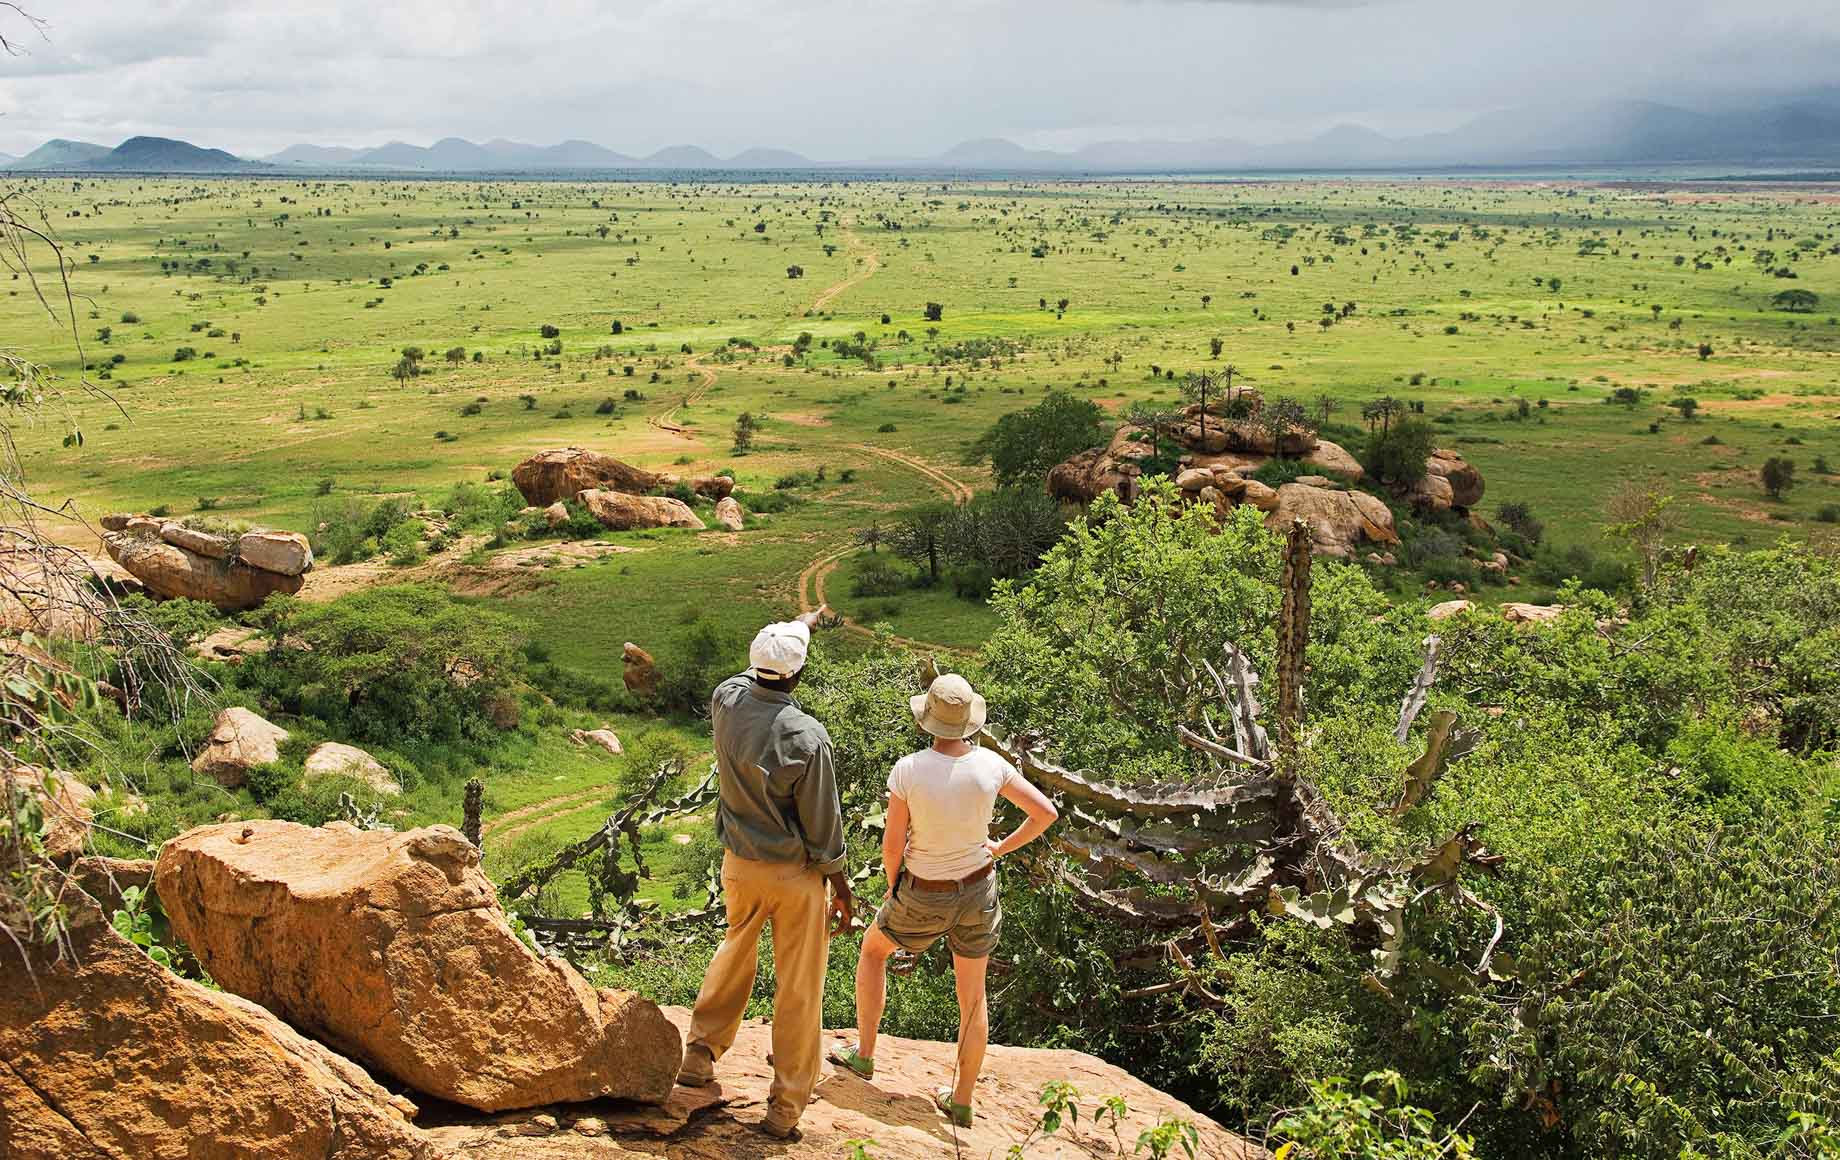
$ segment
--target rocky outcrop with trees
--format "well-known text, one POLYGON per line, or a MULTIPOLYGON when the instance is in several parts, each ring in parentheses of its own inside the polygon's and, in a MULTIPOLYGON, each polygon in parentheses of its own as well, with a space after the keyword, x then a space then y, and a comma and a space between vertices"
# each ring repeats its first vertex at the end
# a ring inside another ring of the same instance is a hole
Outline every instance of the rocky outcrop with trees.
MULTIPOLYGON (((1137 498, 1144 475, 1167 474, 1174 479, 1185 502, 1211 504, 1224 513, 1243 504, 1266 513, 1268 526, 1278 530, 1301 518, 1310 522, 1318 554, 1348 559, 1364 551, 1380 554, 1399 542, 1392 510, 1378 495, 1353 486, 1368 483, 1423 511, 1466 511, 1481 503, 1484 487, 1481 472, 1453 450, 1427 449, 1421 470, 1400 469, 1386 460, 1388 430, 1377 440, 1382 478, 1377 479, 1343 446, 1319 436, 1299 406, 1278 401, 1269 406, 1254 389, 1238 388, 1229 398, 1190 403, 1176 413, 1137 413, 1102 445, 1081 450, 1048 470, 1045 483, 1051 496, 1066 502, 1090 503, 1108 491, 1129 502, 1137 498)), ((1400 421, 1401 436, 1418 437, 1418 427, 1400 421)))

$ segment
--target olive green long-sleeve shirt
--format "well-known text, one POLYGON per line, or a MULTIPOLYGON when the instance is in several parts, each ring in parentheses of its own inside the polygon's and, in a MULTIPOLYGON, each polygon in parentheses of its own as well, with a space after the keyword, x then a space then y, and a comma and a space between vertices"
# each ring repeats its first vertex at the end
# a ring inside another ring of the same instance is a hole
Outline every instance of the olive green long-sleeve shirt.
POLYGON ((845 855, 843 826, 828 731, 788 694, 761 687, 745 673, 722 682, 712 695, 711 710, 720 795, 716 818, 717 835, 723 846, 737 856, 758 861, 810 864, 826 875, 843 870, 845 855))

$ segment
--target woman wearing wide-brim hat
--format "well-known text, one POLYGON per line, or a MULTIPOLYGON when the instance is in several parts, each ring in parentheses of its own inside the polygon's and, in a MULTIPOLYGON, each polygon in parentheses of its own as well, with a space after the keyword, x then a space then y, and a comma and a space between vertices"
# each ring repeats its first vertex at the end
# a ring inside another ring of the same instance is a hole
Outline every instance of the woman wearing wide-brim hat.
POLYGON ((929 747, 902 758, 891 771, 883 854, 890 892, 864 937, 856 982, 859 1040, 830 1054, 831 1062, 863 1078, 872 1078, 875 1043, 885 1001, 887 961, 898 949, 920 954, 944 935, 952 951, 961 1024, 955 1084, 934 1094, 935 1103, 957 1126, 971 1126, 973 1093, 988 1042, 986 967, 999 939, 1002 917, 995 873, 995 862, 1038 838, 1059 815, 1053 803, 998 754, 975 743, 987 717, 986 702, 961 675, 945 674, 909 702, 916 725, 933 739, 929 747), (999 840, 988 836, 998 796, 1020 807, 1028 817, 1014 832, 999 840))

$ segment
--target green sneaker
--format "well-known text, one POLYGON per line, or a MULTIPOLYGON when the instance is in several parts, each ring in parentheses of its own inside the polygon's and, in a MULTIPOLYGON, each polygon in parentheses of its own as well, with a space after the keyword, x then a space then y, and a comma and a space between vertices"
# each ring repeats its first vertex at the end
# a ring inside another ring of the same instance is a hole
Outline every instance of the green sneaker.
POLYGON ((949 1088, 940 1088, 934 1094, 934 1104, 956 1126, 969 1129, 973 1122, 973 1113, 970 1105, 957 1103, 952 1100, 953 1091, 949 1088))
POLYGON ((873 1078, 874 1070, 874 1062, 872 1058, 861 1056, 855 1046, 830 1051, 827 1056, 828 1061, 837 1066, 848 1070, 860 1078, 867 1080, 873 1078))

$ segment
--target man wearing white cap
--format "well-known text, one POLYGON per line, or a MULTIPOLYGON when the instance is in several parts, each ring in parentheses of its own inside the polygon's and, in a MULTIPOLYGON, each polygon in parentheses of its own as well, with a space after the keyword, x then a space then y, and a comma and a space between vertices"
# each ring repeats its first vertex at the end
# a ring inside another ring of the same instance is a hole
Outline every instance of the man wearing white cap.
POLYGON ((782 1139, 792 1136, 820 1075, 823 994, 830 936, 849 928, 854 905, 845 873, 843 825, 828 732, 791 697, 805 669, 812 627, 825 610, 821 608, 794 621, 767 625, 751 642, 749 670, 718 685, 712 697, 711 713, 720 792, 715 831, 725 850, 722 873, 728 928, 698 994, 679 1082, 699 1087, 714 1080, 714 1063, 732 1046, 755 980, 758 938, 768 921, 773 927, 775 986, 771 1057, 775 1071, 762 1130, 782 1139), (826 926, 828 879, 831 928, 826 926))
POLYGON ((856 981, 858 1045, 831 1053, 830 1061, 865 1079, 873 1078, 877 1032, 885 1004, 887 959, 899 948, 918 955, 944 936, 952 953, 961 1025, 955 1083, 934 1093, 934 1104, 958 1127, 971 1126, 973 1095, 989 1038, 985 968, 999 940, 1002 916, 994 870, 997 861, 1033 841, 1056 820, 1057 808, 1010 763, 974 742, 986 722, 986 702, 962 676, 945 673, 909 702, 917 726, 932 737, 931 747, 901 758, 891 772, 882 852, 890 891, 863 940, 856 981), (995 801, 1000 796, 1022 809, 1027 817, 1015 831, 1000 840, 989 837, 995 801))

